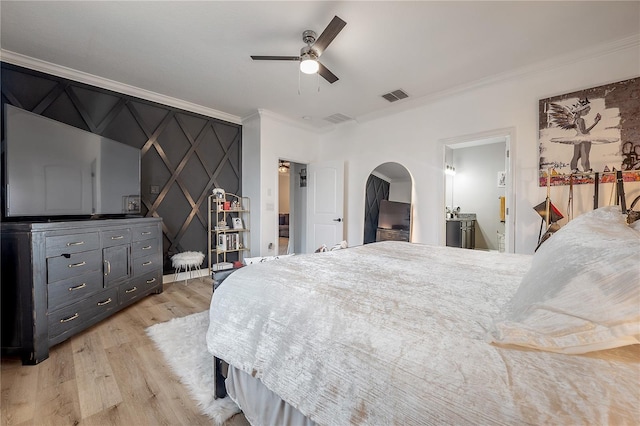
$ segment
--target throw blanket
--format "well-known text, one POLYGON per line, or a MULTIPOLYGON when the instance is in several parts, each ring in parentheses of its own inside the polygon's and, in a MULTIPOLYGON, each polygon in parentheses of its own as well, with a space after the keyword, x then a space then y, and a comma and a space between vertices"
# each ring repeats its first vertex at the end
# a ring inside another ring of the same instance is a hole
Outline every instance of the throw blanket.
POLYGON ((573 356, 516 348, 500 348, 487 343, 486 336, 493 319, 516 290, 531 261, 530 256, 484 252, 388 241, 344 250, 293 257, 245 267, 231 275, 212 297, 207 344, 211 353, 259 379, 284 400, 321 425, 362 424, 588 424, 638 424, 638 345, 580 356, 573 356))

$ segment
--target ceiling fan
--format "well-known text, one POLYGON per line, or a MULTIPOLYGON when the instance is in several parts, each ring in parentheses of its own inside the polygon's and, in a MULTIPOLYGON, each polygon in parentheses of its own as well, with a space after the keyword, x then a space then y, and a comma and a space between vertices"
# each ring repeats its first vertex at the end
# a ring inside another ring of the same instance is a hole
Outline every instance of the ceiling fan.
POLYGON ((334 17, 318 38, 313 30, 305 30, 302 34, 302 41, 307 44, 301 50, 299 56, 263 56, 251 55, 252 60, 300 61, 300 71, 307 74, 312 74, 317 73, 330 83, 336 82, 339 78, 318 61, 318 59, 327 47, 344 27, 347 23, 337 16, 334 17))

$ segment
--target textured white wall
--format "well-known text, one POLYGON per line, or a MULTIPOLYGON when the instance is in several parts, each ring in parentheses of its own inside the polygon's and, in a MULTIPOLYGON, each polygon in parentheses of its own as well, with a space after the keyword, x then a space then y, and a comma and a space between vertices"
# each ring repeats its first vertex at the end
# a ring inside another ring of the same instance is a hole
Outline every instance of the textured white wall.
MULTIPOLYGON (((640 49, 634 44, 594 57, 510 79, 437 99, 429 103, 388 116, 367 121, 362 119, 355 123, 345 123, 332 132, 322 135, 320 147, 320 160, 341 158, 346 160, 346 182, 345 231, 350 245, 362 244, 365 181, 370 173, 378 164, 394 161, 404 165, 414 178, 412 199, 414 206, 413 241, 432 244, 444 244, 444 184, 442 148, 439 141, 460 136, 486 132, 494 129, 515 128, 515 136, 511 142, 513 150, 515 205, 515 252, 532 253, 537 243, 540 217, 531 208, 545 198, 546 190, 537 185, 538 141, 538 101, 543 98, 640 76, 640 49)), ((589 199, 590 188, 578 188, 574 197, 581 200, 589 199)), ((590 209, 591 204, 577 202, 576 213, 590 209)), ((637 195, 640 191, 640 184, 628 185, 628 192, 637 195)), ((556 197, 561 201, 563 188, 558 188, 556 197)))

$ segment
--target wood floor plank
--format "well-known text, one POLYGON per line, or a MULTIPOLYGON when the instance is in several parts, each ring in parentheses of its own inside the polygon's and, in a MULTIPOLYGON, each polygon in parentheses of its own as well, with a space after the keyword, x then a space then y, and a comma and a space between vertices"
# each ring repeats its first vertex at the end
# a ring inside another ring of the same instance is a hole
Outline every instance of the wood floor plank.
MULTIPOLYGON (((69 380, 56 386, 50 386, 38 391, 36 402, 36 411, 38 420, 37 424, 45 426, 72 425, 78 424, 82 419, 77 391, 77 385, 75 380, 69 380)), ((47 370, 42 369, 41 374, 47 370)))
POLYGON ((23 422, 28 421, 34 417, 35 413, 36 402, 34 396, 34 390, 38 389, 38 376, 39 370, 37 366, 33 368, 15 368, 2 370, 1 397, 1 412, 2 424, 7 426, 19 424, 23 422))
POLYGON ((42 363, 38 365, 39 373, 39 378, 38 385, 42 390, 52 387, 56 387, 71 380, 75 380, 75 369, 71 342, 68 340, 59 344, 56 350, 50 353, 49 362, 42 363))
MULTIPOLYGON (((115 425, 211 425, 212 421, 202 414, 184 386, 170 369, 163 356, 145 332, 146 327, 178 317, 182 317, 208 309, 212 292, 211 279, 190 279, 186 285, 182 282, 165 284, 164 293, 147 297, 68 340, 51 348, 49 359, 35 366, 22 366, 20 360, 15 358, 3 358, 0 371, 1 386, 0 425, 115 425)), ((246 419, 240 414, 229 420, 228 426, 248 426, 246 419)))
POLYGON ((122 397, 109 362, 99 336, 94 329, 86 333, 81 333, 72 340, 72 344, 75 367, 75 371, 81 412, 83 418, 88 417, 122 402, 122 397))

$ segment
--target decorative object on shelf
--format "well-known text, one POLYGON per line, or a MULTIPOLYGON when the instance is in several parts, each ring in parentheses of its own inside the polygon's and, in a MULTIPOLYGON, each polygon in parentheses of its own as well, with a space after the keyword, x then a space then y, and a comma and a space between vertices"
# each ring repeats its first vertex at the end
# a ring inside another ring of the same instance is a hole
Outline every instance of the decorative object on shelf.
POLYGON ((123 196, 123 213, 127 214, 136 213, 140 213, 140 206, 141 204, 139 195, 129 195, 127 196, 123 196))
POLYGON ((238 217, 236 217, 232 219, 233 227, 233 229, 237 230, 244 229, 243 222, 242 224, 242 219, 238 217))
POLYGON ((221 188, 215 188, 212 190, 212 194, 215 199, 219 200, 223 200, 225 197, 225 190, 221 188))

